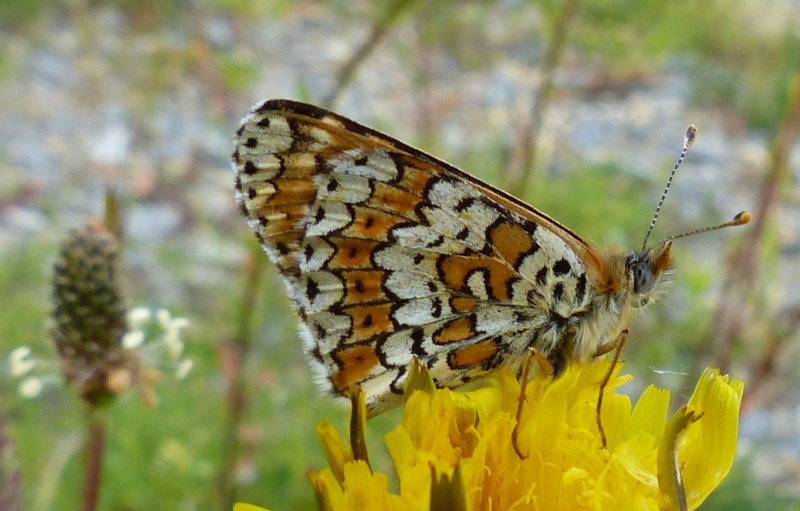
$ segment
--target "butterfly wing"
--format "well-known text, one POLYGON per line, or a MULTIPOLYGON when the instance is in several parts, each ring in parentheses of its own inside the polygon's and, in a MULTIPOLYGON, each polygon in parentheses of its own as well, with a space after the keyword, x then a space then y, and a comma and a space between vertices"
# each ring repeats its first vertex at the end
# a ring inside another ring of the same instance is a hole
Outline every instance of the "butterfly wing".
POLYGON ((355 384, 365 392, 371 414, 398 403, 407 366, 414 356, 427 364, 438 386, 458 386, 503 363, 518 363, 527 347, 533 345, 548 354, 562 338, 550 330, 589 304, 589 281, 600 268, 599 260, 580 238, 542 213, 431 156, 334 113, 306 104, 285 100, 270 100, 253 109, 237 132, 233 156, 238 204, 269 257, 278 267, 300 315, 305 346, 323 386, 342 396, 355 384))

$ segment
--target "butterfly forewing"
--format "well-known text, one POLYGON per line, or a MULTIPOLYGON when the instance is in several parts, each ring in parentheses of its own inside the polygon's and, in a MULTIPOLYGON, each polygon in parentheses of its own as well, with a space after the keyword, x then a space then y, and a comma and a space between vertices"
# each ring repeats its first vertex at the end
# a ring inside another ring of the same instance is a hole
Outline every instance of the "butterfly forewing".
POLYGON ((429 367, 438 386, 458 386, 504 363, 518 364, 527 348, 534 345, 545 354, 561 350, 563 357, 571 357, 564 333, 591 304, 592 284, 602 270, 600 260, 576 235, 541 213, 437 159, 378 132, 320 108, 286 100, 270 100, 253 109, 237 132, 233 155, 238 203, 269 257, 277 264, 299 313, 307 350, 324 386, 343 396, 356 384, 367 394, 368 408, 374 414, 398 402, 407 366, 415 356, 429 367))

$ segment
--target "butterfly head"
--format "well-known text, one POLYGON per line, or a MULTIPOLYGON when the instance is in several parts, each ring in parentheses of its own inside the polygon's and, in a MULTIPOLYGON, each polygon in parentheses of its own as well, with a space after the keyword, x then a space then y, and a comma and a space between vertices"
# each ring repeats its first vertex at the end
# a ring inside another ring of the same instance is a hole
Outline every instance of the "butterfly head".
POLYGON ((730 227, 744 225, 748 223, 751 217, 748 212, 744 211, 738 214, 730 221, 717 225, 670 236, 649 247, 633 253, 628 256, 625 263, 625 269, 630 287, 633 307, 641 307, 662 293, 671 280, 673 267, 671 250, 673 240, 730 227))
POLYGON ((672 268, 671 241, 655 245, 647 250, 630 254, 627 259, 625 265, 632 296, 632 306, 638 308, 643 306, 662 293, 672 278, 672 268))

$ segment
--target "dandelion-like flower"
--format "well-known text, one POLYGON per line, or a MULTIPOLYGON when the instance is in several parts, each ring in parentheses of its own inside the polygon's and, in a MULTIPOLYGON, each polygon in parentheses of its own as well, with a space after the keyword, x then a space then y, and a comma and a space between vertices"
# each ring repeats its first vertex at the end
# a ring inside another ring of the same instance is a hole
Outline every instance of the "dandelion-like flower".
POLYGON ((417 366, 410 374, 402 424, 385 437, 399 480, 399 494, 390 494, 386 475, 372 472, 366 462, 355 459, 351 448, 325 420, 318 429, 330 467, 309 474, 321 511, 384 509, 389 510, 445 509, 468 510, 679 509, 684 498, 687 509, 696 509, 727 475, 734 459, 743 384, 708 368, 702 375, 689 402, 667 423, 669 392, 649 386, 633 407, 629 398, 612 390, 632 378, 615 376, 606 389, 602 418, 607 437, 607 448, 603 448, 596 419, 598 385, 609 368, 610 361, 598 360, 587 366, 571 368, 555 381, 543 374, 529 381, 519 424, 515 420, 521 389, 512 372, 502 369, 481 388, 466 393, 436 388, 426 370, 417 366), (516 426, 517 446, 513 440, 516 426))

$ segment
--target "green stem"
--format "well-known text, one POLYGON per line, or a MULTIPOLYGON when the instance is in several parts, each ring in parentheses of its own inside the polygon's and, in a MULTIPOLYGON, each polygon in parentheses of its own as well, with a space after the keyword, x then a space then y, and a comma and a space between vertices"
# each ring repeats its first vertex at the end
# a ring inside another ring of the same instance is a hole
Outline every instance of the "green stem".
POLYGON ((235 500, 235 473, 239 458, 239 431, 247 406, 247 380, 242 362, 248 357, 252 344, 253 328, 259 293, 262 287, 267 261, 257 246, 254 245, 245 267, 245 277, 238 312, 236 335, 231 347, 233 363, 229 373, 230 378, 226 401, 227 416, 222 439, 222 464, 218 477, 218 487, 223 509, 231 509, 235 500))
POLYGON ((556 75, 566 48, 568 39, 568 33, 578 10, 578 0, 566 0, 563 5, 553 28, 553 33, 542 64, 542 82, 534 96, 529 117, 521 132, 521 141, 515 149, 509 172, 505 180, 504 189, 518 197, 524 197, 526 189, 535 168, 539 138, 542 130, 544 115, 552 97, 555 86, 556 75))
POLYGON ((400 17, 406 11, 414 4, 416 0, 393 0, 387 7, 380 17, 376 20, 368 37, 357 49, 337 74, 333 88, 327 96, 321 101, 321 105, 327 108, 333 108, 340 95, 351 83, 361 65, 378 46, 393 25, 400 17))

